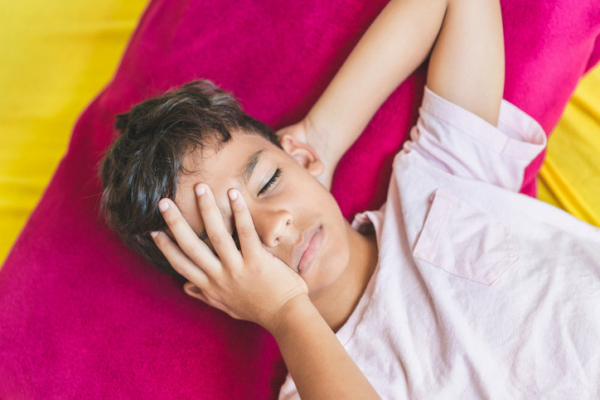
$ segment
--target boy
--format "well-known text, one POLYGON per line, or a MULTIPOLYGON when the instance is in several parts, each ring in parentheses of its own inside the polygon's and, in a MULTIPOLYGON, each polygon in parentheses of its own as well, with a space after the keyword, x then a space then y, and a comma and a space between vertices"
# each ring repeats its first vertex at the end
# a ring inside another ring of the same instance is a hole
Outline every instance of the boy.
POLYGON ((170 265, 190 281, 183 287, 188 294, 237 318, 256 322, 274 334, 291 376, 282 389, 281 397, 317 398, 424 397, 432 398, 597 397, 600 353, 596 344, 600 326, 596 317, 600 311, 600 235, 597 230, 537 201, 517 194, 524 167, 545 147, 545 135, 535 121, 501 99, 504 80, 502 29, 499 3, 491 0, 401 0, 391 2, 374 22, 305 120, 280 132, 280 145, 264 125, 240 114, 230 97, 202 82, 135 107, 122 125, 124 132, 110 150, 103 164, 104 203, 110 222, 133 248, 160 263, 148 236, 149 231, 170 265), (350 228, 327 189, 336 164, 393 89, 426 58, 433 45, 420 120, 396 160, 386 204, 381 210, 358 215, 350 228), (129 216, 148 217, 143 226, 130 223, 129 216), (160 138, 144 148, 148 134, 160 138), (194 118, 193 108, 202 109, 203 119, 194 118), (167 227, 154 208, 158 204, 167 227))

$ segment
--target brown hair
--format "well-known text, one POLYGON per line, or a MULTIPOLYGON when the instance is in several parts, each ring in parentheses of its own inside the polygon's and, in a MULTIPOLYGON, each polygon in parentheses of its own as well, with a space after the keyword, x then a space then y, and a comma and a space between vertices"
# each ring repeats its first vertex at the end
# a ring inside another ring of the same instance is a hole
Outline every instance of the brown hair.
POLYGON ((183 167, 183 159, 198 148, 216 148, 217 151, 232 138, 230 130, 260 135, 281 147, 273 131, 265 125, 244 113, 236 99, 230 94, 221 90, 209 81, 193 81, 176 90, 171 90, 158 97, 147 100, 133 107, 129 113, 118 115, 115 127, 120 134, 109 148, 100 163, 99 174, 102 184, 101 211, 110 228, 117 232, 128 246, 165 272, 176 275, 174 270, 148 234, 152 231, 163 230, 167 227, 158 209, 158 203, 161 198, 175 198, 179 173, 189 173, 183 167))

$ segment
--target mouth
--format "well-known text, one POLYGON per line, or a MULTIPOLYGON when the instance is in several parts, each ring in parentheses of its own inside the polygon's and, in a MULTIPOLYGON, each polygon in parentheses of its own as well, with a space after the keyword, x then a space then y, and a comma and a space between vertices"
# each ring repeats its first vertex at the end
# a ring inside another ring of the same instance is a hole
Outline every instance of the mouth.
POLYGON ((308 229, 303 233, 301 242, 295 246, 293 253, 294 264, 298 273, 302 275, 304 273, 310 268, 320 249, 323 239, 322 224, 308 229))

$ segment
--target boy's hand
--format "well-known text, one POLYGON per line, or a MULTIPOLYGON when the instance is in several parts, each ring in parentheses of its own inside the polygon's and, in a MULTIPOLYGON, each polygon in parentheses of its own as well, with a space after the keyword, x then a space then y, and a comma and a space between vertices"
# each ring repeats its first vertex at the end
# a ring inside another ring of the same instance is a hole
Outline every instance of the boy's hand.
POLYGON ((241 250, 238 250, 231 235, 227 230, 211 190, 206 184, 200 184, 196 188, 199 207, 207 234, 218 257, 213 252, 195 233, 181 214, 174 202, 168 199, 162 199, 159 204, 163 217, 176 240, 177 245, 163 232, 152 233, 154 241, 176 271, 188 279, 195 287, 187 288, 198 294, 199 298, 209 305, 222 310, 234 318, 255 322, 269 330, 276 328, 279 314, 287 304, 298 298, 308 298, 308 290, 305 282, 283 262, 275 257, 264 248, 255 229, 250 213, 240 192, 231 188, 228 193, 231 207, 234 217, 241 250))

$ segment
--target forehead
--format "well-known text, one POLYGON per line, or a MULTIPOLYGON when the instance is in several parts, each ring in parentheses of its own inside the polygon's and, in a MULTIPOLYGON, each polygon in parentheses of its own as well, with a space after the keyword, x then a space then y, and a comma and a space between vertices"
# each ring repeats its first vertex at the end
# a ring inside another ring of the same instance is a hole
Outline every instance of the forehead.
POLYGON ((199 182, 198 179, 204 180, 210 185, 210 181, 221 181, 228 176, 237 175, 241 173, 249 160, 249 158, 261 150, 260 160, 270 150, 281 150, 261 135, 244 133, 232 132, 232 139, 224 143, 219 146, 215 145, 196 149, 185 156, 182 163, 183 167, 183 172, 179 179, 179 184, 185 184, 191 179, 199 182))

